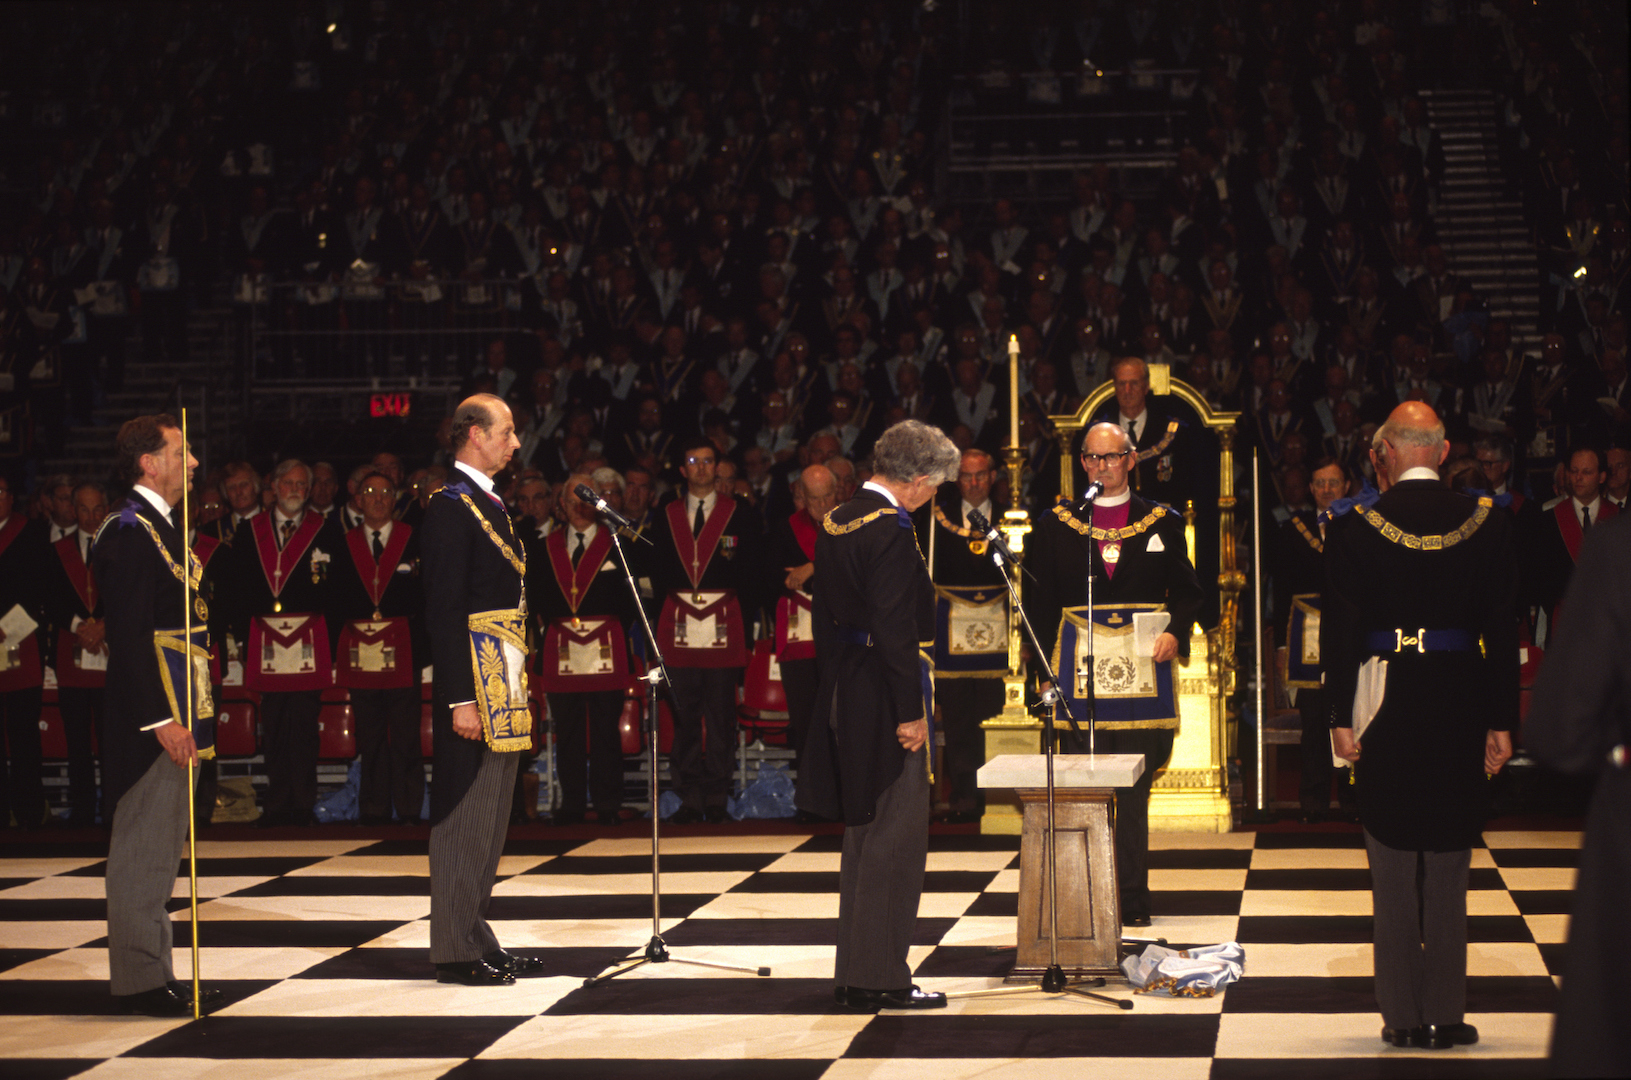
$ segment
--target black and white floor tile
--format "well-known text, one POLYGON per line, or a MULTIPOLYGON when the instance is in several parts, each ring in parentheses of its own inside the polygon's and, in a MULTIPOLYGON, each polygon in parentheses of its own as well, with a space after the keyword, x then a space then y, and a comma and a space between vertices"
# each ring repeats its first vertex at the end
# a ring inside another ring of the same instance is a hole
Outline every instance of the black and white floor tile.
MULTIPOLYGON (((1532 1076, 1543 1069, 1579 839, 1573 832, 1490 832, 1473 855, 1468 1018, 1483 1034, 1478 1046, 1435 1053, 1385 1048, 1372 995, 1368 870, 1357 831, 1156 834, 1152 856, 1155 923, 1149 932, 1177 945, 1239 940, 1246 950, 1246 977, 1218 997, 1194 1001, 1137 995, 1132 1012, 1042 994, 954 1000, 944 1012, 849 1014, 831 1004, 832 940, 837 913, 839 838, 835 833, 755 835, 716 829, 663 839, 662 932, 674 957, 773 969, 768 979, 689 964, 652 964, 591 990, 581 984, 644 947, 652 932, 649 836, 512 838, 500 868, 490 919, 505 946, 543 958, 552 974, 505 988, 471 989, 434 983, 428 963, 428 872, 423 839, 208 840, 199 843, 201 970, 228 1002, 201 1022, 119 1016, 107 992, 103 845, 0 843, 0 1074, 12 1078, 394 1077, 829 1078, 1113 1076, 1117 1078, 1532 1076)), ((920 986, 945 992, 998 986, 1010 963, 1018 897, 1017 838, 936 834, 911 960, 920 986)), ((191 977, 185 878, 175 901, 178 978, 191 977)))

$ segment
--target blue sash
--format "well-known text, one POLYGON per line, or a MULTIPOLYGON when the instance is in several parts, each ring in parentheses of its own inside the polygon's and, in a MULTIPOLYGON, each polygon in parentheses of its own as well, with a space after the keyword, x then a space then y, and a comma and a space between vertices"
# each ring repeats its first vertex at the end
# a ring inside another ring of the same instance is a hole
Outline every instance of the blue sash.
POLYGON ((1318 689, 1321 685, 1321 664, 1319 648, 1320 618, 1320 595, 1316 593, 1293 595, 1286 639, 1287 645, 1285 686, 1303 689, 1318 689))
POLYGON ((192 629, 190 648, 186 647, 186 634, 182 628, 158 629, 154 631, 154 647, 159 662, 161 679, 172 718, 188 727, 192 733, 201 759, 214 757, 216 707, 212 695, 208 633, 207 628, 199 626, 192 629), (193 690, 192 716, 188 718, 185 699, 190 666, 193 690))
POLYGON ((943 678, 1003 677, 1008 671, 1008 610, 1006 589, 989 587, 952 587, 936 585, 935 635, 933 658, 936 673, 943 678))
MULTIPOLYGON (((1125 605, 1097 605, 1092 609, 1093 645, 1098 726, 1113 728, 1178 728, 1179 724, 1173 661, 1159 664, 1134 650, 1133 614, 1163 611, 1162 604, 1133 604, 1125 605)), ((1083 632, 1089 626, 1086 606, 1064 608, 1052 660, 1062 691, 1078 718, 1085 718, 1087 640, 1083 632)))

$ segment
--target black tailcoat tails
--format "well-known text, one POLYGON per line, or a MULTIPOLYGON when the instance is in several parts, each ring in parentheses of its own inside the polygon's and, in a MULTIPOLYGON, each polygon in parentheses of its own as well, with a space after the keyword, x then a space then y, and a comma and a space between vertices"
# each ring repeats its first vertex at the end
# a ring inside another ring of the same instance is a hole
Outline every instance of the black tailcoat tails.
POLYGON ((143 728, 174 717, 169 705, 154 644, 154 629, 182 627, 185 615, 184 585, 169 567, 186 565, 182 533, 137 494, 114 512, 99 531, 93 550, 93 570, 102 592, 108 652, 104 706, 104 743, 101 753, 105 816, 110 821, 120 799, 148 770, 161 752, 157 736, 143 728), (168 563, 150 534, 135 518, 150 522, 171 558, 168 563))
POLYGON ((821 567, 822 587, 814 592, 813 613, 820 678, 813 728, 804 756, 797 801, 800 808, 858 826, 872 822, 878 797, 899 777, 908 755, 896 738, 896 726, 922 718, 925 709, 919 648, 933 637, 933 591, 908 515, 896 510, 883 495, 866 488, 828 515, 817 538, 816 563, 821 567), (829 725, 830 738, 818 737, 823 725, 829 725), (870 644, 858 643, 859 634, 870 634, 870 644))
POLYGON ((473 782, 489 749, 484 741, 461 738, 452 730, 451 705, 477 700, 467 618, 474 613, 523 607, 523 575, 507 558, 460 496, 467 496, 496 535, 519 557, 521 548, 507 513, 459 471, 452 482, 431 497, 419 535, 424 570, 425 610, 433 673, 434 780, 431 799, 431 824, 438 824, 456 807, 473 782))
POLYGON ((1435 479, 1398 482, 1367 511, 1358 508, 1331 521, 1326 540, 1326 586, 1323 592, 1321 647, 1332 726, 1350 726, 1359 668, 1376 650, 1369 635, 1459 630, 1483 644, 1468 651, 1389 651, 1385 695, 1379 713, 1361 738, 1362 756, 1355 769, 1362 825, 1383 845, 1403 851, 1452 851, 1471 847, 1480 834, 1490 797, 1483 762, 1487 730, 1511 730, 1518 716, 1518 642, 1515 616, 1517 569, 1510 517, 1442 487, 1435 479))

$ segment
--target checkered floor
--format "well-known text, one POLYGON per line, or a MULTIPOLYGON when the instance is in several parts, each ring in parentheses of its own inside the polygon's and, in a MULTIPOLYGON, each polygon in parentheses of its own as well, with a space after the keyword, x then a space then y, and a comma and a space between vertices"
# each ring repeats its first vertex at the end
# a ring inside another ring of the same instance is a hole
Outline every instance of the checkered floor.
MULTIPOLYGON (((853 1015, 833 1007, 830 990, 840 839, 836 833, 751 834, 721 826, 664 838, 663 933, 675 956, 773 968, 770 979, 677 964, 651 965, 593 990, 581 985, 650 938, 649 837, 584 831, 510 839, 490 913, 501 941, 547 961, 553 976, 489 990, 440 985, 428 978, 428 876, 424 839, 345 839, 305 830, 298 839, 207 840, 199 846, 203 972, 228 1003, 202 1023, 116 1016, 106 990, 104 848, 94 843, 0 843, 0 1073, 8 1077, 460 1077, 775 1078, 1115 1076, 1119 1077, 1535 1076, 1546 1049, 1579 836, 1568 832, 1488 832, 1472 863, 1469 1018, 1484 1034, 1478 1046, 1434 1053, 1384 1048, 1372 997, 1368 872, 1355 830, 1153 836, 1154 932, 1176 945, 1240 940, 1246 951, 1246 977, 1213 1000, 1138 997, 1132 1012, 1038 995, 957 1000, 943 1012, 853 1015)), ((935 834, 912 960, 919 985, 947 992, 1000 985, 1016 923, 1018 838, 935 834)), ((190 972, 185 900, 176 901, 177 973, 190 972)))

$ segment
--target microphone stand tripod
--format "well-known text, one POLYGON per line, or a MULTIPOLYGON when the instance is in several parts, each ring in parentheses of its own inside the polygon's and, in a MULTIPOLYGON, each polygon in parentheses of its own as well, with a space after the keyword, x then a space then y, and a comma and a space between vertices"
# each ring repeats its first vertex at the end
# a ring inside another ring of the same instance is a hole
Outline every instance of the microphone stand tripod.
POLYGON ((645 728, 649 774, 648 792, 651 810, 652 935, 641 954, 621 961, 621 966, 605 974, 585 979, 582 987, 594 988, 646 964, 673 962, 761 976, 772 975, 769 966, 744 966, 672 956, 661 934, 660 895, 658 740, 659 685, 672 685, 663 658, 632 573, 616 525, 608 525, 624 576, 646 639, 651 648, 652 663, 641 679, 646 685, 645 728))
MULTIPOLYGON (((1009 567, 1019 568, 1017 560, 1004 544, 995 542, 991 546, 992 559, 1002 573, 1010 598, 1030 640, 1049 687, 1033 705, 1041 714, 1044 725, 1044 752, 1046 763, 1045 889, 1048 897, 1050 962, 1037 986, 1006 987, 947 994, 951 997, 991 996, 1038 991, 1048 994, 1070 993, 1124 1010, 1131 1010, 1134 1003, 1129 999, 1119 999, 1085 990, 1082 986, 1104 986, 1105 978, 1098 977, 1070 982, 1064 974, 1058 956, 1058 901, 1056 871, 1055 792, 1054 758, 1055 754, 1054 705, 1062 706, 1072 731, 1080 737, 1081 731, 1037 638, 1014 583, 1009 567)), ((994 530, 976 511, 969 519, 976 529, 989 534, 994 530)), ((1093 740, 1093 711, 1090 698, 1088 717, 1088 735, 1090 748, 1093 740)), ((1091 574, 1089 584, 1091 606, 1091 574)))

